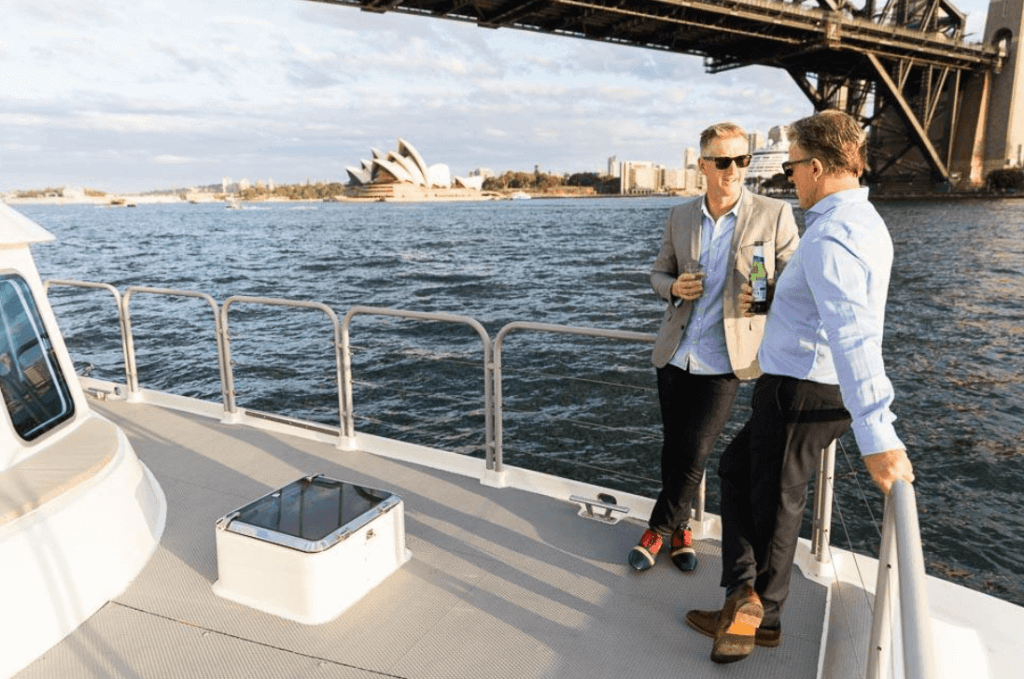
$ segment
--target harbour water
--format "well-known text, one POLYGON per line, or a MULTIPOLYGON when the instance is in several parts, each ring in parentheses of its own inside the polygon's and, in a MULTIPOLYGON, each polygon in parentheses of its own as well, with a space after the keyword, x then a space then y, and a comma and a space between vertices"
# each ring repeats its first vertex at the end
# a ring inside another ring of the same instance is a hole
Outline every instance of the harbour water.
MULTIPOLYGON (((648 277, 668 210, 679 199, 647 198, 425 204, 268 204, 227 211, 220 205, 142 205, 134 209, 85 206, 18 206, 59 240, 33 249, 43 277, 111 283, 114 287, 147 286, 205 292, 221 303, 233 294, 325 302, 341 316, 355 304, 458 314, 478 319, 492 338, 510 321, 526 321, 655 333, 664 304, 649 290, 648 277)), ((1024 606, 1024 297, 1024 204, 1018 201, 879 202, 894 239, 895 260, 886 321, 885 357, 896 392, 897 428, 914 461, 926 562, 929 572, 1024 606)), ((628 492, 654 495, 659 488, 660 423, 649 344, 518 331, 507 336, 503 353, 505 462, 601 483, 628 492)), ((352 321, 356 429, 480 456, 484 441, 481 340, 475 331, 459 324, 407 321, 366 315, 352 321)), ((321 312, 238 303, 230 313, 233 356, 239 406, 288 414, 336 425, 339 419, 330 323, 321 312)), ((131 306, 141 385, 214 400, 221 399, 211 309, 201 301, 139 294, 131 306)), ((55 287, 50 297, 79 370, 106 379, 124 380, 115 308, 107 293, 55 287)), ((845 436, 837 459, 835 545, 876 554, 882 501, 860 464, 853 437, 845 436)), ((744 385, 726 432, 709 461, 709 510, 717 511, 716 458, 749 413, 750 385, 744 385)))

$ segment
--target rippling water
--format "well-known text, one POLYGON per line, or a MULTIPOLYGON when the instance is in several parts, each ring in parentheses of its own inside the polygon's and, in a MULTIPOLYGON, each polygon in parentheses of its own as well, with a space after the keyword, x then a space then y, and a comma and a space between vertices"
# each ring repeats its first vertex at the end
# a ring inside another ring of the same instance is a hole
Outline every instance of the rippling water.
MULTIPOLYGON (((107 282, 122 290, 135 284, 207 292, 220 303, 233 294, 321 301, 342 315, 355 304, 467 315, 482 323, 492 339, 506 323, 518 320, 655 333, 663 304, 650 290, 647 276, 672 198, 428 204, 279 204, 234 211, 215 205, 140 205, 137 209, 25 205, 18 209, 57 235, 57 243, 34 248, 42 276, 107 282)), ((897 427, 916 465, 919 509, 928 571, 1024 605, 1024 404, 1024 204, 1020 200, 878 204, 891 230, 896 254, 887 317, 885 357, 896 392, 897 427)), ((658 491, 660 427, 649 344, 515 331, 504 344, 505 461, 651 496, 658 491)), ((358 316, 352 328, 356 426, 363 431, 482 456, 484 420, 481 342, 475 331, 460 325, 358 316)), ((238 304, 229 314, 239 405, 338 424, 331 328, 322 312, 238 304)), ((221 398, 211 309, 197 300, 137 295, 131 306, 141 385, 211 399, 221 398)), ((55 288, 50 295, 78 368, 100 378, 124 380, 114 305, 106 293, 55 288)), ((882 502, 860 464, 853 437, 846 436, 837 465, 837 504, 834 543, 875 554, 882 502)), ((726 432, 709 463, 709 509, 717 511, 716 458, 749 413, 750 386, 745 384, 726 432)))

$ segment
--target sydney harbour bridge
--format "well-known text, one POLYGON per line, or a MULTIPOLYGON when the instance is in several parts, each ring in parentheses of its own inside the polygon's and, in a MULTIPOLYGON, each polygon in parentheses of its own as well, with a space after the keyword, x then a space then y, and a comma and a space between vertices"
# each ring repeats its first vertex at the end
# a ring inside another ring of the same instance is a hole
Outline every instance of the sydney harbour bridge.
POLYGON ((869 129, 869 181, 889 190, 969 188, 980 185, 991 170, 1021 164, 1024 141, 1024 57, 1020 49, 1020 34, 1024 28, 1024 0, 991 0, 983 41, 970 43, 965 36, 966 16, 948 0, 858 0, 859 5, 845 0, 477 0, 317 0, 377 12, 395 12, 473 22, 482 27, 519 29, 703 57, 705 68, 711 74, 755 64, 786 70, 817 110, 839 108, 855 116, 869 129))

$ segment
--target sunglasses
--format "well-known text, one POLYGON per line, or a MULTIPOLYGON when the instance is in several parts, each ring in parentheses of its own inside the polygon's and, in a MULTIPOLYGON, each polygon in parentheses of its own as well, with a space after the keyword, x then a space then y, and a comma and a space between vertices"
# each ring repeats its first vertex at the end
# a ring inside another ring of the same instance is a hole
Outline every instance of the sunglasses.
POLYGON ((753 156, 748 154, 734 157, 703 157, 704 160, 709 161, 713 161, 717 170, 727 170, 734 161, 739 169, 748 167, 753 156))
POLYGON ((813 157, 809 157, 793 161, 786 161, 782 163, 782 169, 787 179, 793 177, 795 166, 796 166, 802 163, 808 162, 815 159, 813 157))

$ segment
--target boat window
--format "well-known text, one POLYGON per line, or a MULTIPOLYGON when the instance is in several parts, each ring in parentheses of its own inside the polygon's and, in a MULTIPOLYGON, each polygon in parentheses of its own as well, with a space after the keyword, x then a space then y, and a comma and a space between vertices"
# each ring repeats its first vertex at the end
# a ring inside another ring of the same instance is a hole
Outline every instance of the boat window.
POLYGON ((66 382, 55 357, 50 339, 42 323, 28 285, 22 277, 14 275, 0 275, 0 392, 16 431, 24 440, 32 440, 71 417, 74 412, 74 405, 66 382))

